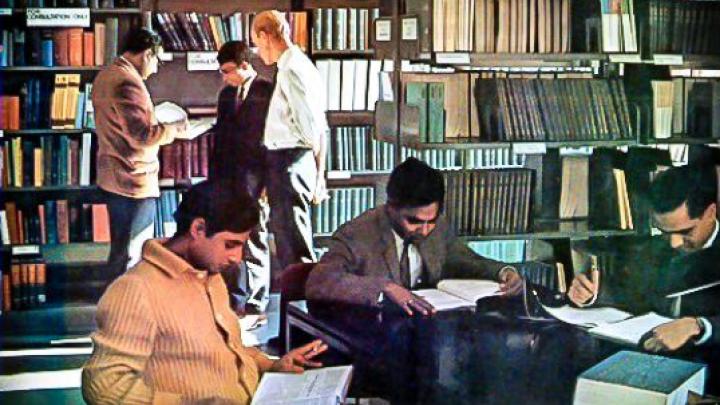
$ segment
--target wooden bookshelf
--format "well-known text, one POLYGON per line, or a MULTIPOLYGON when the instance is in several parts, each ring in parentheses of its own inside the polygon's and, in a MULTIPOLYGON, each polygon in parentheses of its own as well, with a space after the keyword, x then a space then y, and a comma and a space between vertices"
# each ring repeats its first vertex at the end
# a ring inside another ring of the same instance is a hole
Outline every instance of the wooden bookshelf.
POLYGON ((7 67, 0 67, 0 72, 24 72, 39 73, 46 72, 50 73, 67 72, 77 72, 75 71, 83 72, 87 71, 90 72, 96 72, 101 70, 104 66, 11 66, 7 67))
POLYGON ((193 12, 212 14, 221 14, 225 15, 237 12, 257 11, 274 9, 284 11, 289 11, 293 9, 291 0, 242 0, 244 1, 230 0, 196 1, 190 0, 153 0, 151 1, 143 1, 142 8, 147 11, 188 12, 193 12))
POLYGON ((312 57, 327 58, 369 58, 373 57, 375 53, 371 48, 367 50, 312 50, 311 55, 312 57))
POLYGON ((328 125, 332 127, 337 126, 372 126, 374 122, 374 111, 329 111, 327 114, 328 125))
MULTIPOLYGON (((591 66, 593 62, 602 62, 607 60, 607 54, 599 53, 469 53, 469 66, 478 67, 522 67, 526 66, 535 67, 584 67, 591 66)), ((438 56, 442 56, 442 53, 438 54, 433 54, 433 62, 438 63, 438 56)))
POLYGON ((331 8, 379 8, 382 0, 347 0, 343 1, 333 0, 305 0, 301 3, 304 9, 331 8))

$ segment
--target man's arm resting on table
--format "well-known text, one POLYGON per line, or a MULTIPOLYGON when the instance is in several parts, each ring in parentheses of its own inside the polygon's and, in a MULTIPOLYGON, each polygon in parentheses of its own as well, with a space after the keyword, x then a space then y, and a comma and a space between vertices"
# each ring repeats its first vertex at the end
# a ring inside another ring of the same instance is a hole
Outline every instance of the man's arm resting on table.
POLYGON ((147 361, 151 354, 157 332, 157 326, 147 299, 144 282, 137 277, 122 277, 110 286, 99 303, 97 313, 98 332, 93 336, 94 346, 93 354, 84 367, 82 375, 82 391, 85 401, 90 404, 101 403, 124 403, 128 402, 147 403, 161 403, 166 404, 181 403, 181 395, 154 391, 143 382, 143 375, 147 361))

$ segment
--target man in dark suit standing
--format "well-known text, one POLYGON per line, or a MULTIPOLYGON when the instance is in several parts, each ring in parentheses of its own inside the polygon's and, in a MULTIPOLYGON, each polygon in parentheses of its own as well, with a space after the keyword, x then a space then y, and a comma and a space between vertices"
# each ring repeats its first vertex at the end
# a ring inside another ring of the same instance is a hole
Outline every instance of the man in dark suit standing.
POLYGON ((241 41, 229 41, 222 46, 217 57, 225 87, 219 92, 217 108, 217 122, 212 131, 215 137, 210 159, 209 175, 210 179, 235 179, 237 186, 246 189, 249 195, 258 201, 260 212, 260 223, 251 234, 245 250, 245 259, 238 271, 231 273, 227 278, 233 307, 237 312, 252 313, 263 313, 267 307, 270 284, 270 261, 267 234, 268 205, 263 199, 263 191, 265 187, 266 161, 266 150, 262 143, 266 115, 273 89, 272 83, 258 76, 250 63, 251 54, 247 45, 241 41))

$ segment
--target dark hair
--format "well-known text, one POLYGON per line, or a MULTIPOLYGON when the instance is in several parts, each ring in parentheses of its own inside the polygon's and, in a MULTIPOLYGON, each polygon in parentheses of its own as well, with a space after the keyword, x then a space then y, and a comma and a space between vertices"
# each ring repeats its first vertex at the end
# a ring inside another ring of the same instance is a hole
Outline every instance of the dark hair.
POLYGON ((182 197, 182 201, 174 215, 177 225, 177 234, 181 235, 188 231, 193 220, 197 218, 205 218, 206 226, 206 234, 210 236, 218 232, 226 231, 240 233, 248 231, 259 223, 259 212, 256 201, 249 196, 244 190, 234 186, 233 182, 222 180, 220 181, 207 181, 191 187, 182 197))
POLYGON ((687 201, 688 214, 690 218, 696 218, 702 215, 706 208, 717 200, 717 177, 714 166, 700 165, 689 165, 691 166, 673 167, 658 174, 651 185, 649 195, 651 206, 654 212, 660 214, 671 212, 687 201))
POLYGON ((159 48, 162 44, 160 36, 149 28, 141 27, 132 30, 127 34, 124 47, 123 52, 128 52, 136 54, 152 48, 159 48))
POLYGON ((438 202, 441 210, 444 202, 445 189, 443 176, 440 172, 415 158, 410 157, 394 169, 391 174, 386 188, 388 201, 388 204, 397 208, 412 208, 424 206, 438 202))
POLYGON ((247 44, 243 41, 236 41, 228 41, 222 45, 218 52, 217 59, 219 64, 221 65, 228 62, 235 62, 238 66, 243 62, 249 62, 251 57, 251 53, 247 44))

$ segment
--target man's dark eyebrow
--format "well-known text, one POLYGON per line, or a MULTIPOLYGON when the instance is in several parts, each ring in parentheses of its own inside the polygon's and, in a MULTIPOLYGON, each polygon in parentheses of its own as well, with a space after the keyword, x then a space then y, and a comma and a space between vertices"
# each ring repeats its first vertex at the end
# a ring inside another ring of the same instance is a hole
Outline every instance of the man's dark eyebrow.
POLYGON ((439 217, 439 215, 436 215, 435 217, 429 220, 423 220, 415 216, 411 216, 407 217, 407 220, 413 222, 436 222, 439 217))

